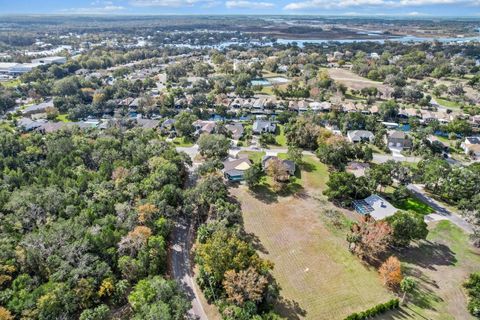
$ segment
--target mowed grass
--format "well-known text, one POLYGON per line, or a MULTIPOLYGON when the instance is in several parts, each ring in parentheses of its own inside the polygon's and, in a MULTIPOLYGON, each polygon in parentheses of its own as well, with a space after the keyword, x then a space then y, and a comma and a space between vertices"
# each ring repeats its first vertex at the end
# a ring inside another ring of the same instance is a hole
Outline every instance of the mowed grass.
POLYGON ((19 79, 15 79, 13 80, 6 81, 4 82, 0 82, 1 85, 8 88, 15 87, 16 87, 21 84, 21 81, 19 79))
POLYGON ((396 200, 392 197, 392 193, 396 190, 392 187, 387 187, 383 195, 391 202, 393 206, 401 210, 409 211, 408 210, 416 212, 422 215, 427 215, 435 212, 435 210, 427 204, 422 201, 413 195, 412 194, 407 198, 403 200, 396 200))
POLYGON ((285 147, 287 144, 287 142, 285 134, 285 130, 283 125, 279 125, 279 133, 275 138, 276 144, 279 146, 285 147))
POLYGON ((56 118, 57 121, 62 122, 70 122, 72 121, 68 119, 68 115, 66 114, 59 114, 56 118))
POLYGON ((257 247, 262 256, 275 263, 273 274, 281 287, 281 300, 276 306, 276 310, 287 319, 342 319, 353 312, 358 312, 390 299, 392 296, 381 284, 377 271, 362 264, 358 258, 349 252, 344 232, 332 232, 322 215, 331 206, 321 195, 328 178, 327 168, 313 157, 304 157, 304 162, 299 181, 304 189, 301 193, 285 197, 265 198, 248 190, 247 186, 239 186, 231 189, 232 194, 241 202, 245 228, 256 239, 257 247))
POLYGON ((455 109, 459 109, 461 106, 461 104, 457 102, 449 100, 435 96, 435 98, 434 99, 441 105, 445 107, 455 109))
POLYGON ((259 151, 242 151, 237 155, 240 157, 247 157, 254 163, 260 163, 262 159, 266 154, 265 152, 259 151))
POLYGON ((184 137, 177 137, 173 139, 173 143, 177 146, 182 147, 190 147, 194 145, 194 141, 190 140, 191 139, 187 139, 184 137))
POLYGON ((303 156, 303 162, 301 166, 301 170, 300 174, 302 186, 307 189, 313 194, 317 195, 321 194, 326 187, 326 183, 328 180, 329 175, 328 168, 325 164, 321 163, 316 157, 312 156, 303 156))
POLYGON ((443 320, 466 319, 474 319, 466 310, 467 300, 462 287, 463 283, 471 272, 478 271, 480 264, 480 251, 472 247, 467 234, 449 221, 441 221, 431 225, 427 241, 405 251, 399 256, 406 274, 415 278, 418 284, 418 289, 408 301, 408 305, 389 315, 384 319, 438 319, 443 320))
POLYGON ((435 212, 435 210, 428 205, 421 201, 417 198, 410 196, 410 197, 404 200, 398 201, 393 202, 393 205, 399 209, 404 210, 409 210, 414 211, 420 214, 425 215, 435 212))

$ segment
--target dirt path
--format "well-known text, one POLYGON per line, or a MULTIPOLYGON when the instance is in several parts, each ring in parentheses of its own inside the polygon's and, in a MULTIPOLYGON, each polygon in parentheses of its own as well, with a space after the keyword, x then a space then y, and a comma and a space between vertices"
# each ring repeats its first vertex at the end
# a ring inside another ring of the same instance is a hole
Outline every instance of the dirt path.
POLYGON ((171 262, 172 274, 185 292, 193 307, 189 311, 189 319, 208 320, 208 318, 204 310, 198 293, 196 288, 190 262, 190 252, 192 236, 192 229, 190 223, 185 220, 181 220, 176 223, 172 232, 173 245, 170 251, 171 253, 171 262))

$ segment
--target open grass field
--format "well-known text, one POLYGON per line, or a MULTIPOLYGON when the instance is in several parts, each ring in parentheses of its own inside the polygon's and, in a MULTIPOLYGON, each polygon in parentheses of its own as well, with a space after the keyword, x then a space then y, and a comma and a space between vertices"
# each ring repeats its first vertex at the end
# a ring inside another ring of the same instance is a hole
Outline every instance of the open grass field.
POLYGON ((342 319, 350 313, 360 311, 389 300, 392 296, 381 284, 377 271, 364 265, 348 251, 344 229, 337 233, 327 221, 325 210, 332 207, 321 194, 328 177, 327 168, 313 157, 304 157, 304 166, 297 179, 302 189, 290 196, 278 197, 266 192, 251 192, 244 185, 231 189, 231 193, 241 202, 245 228, 253 237, 260 253, 275 264, 273 273, 282 289, 281 293, 282 299, 275 308, 287 319, 342 319))
POLYGON ((330 77, 334 80, 343 84, 348 88, 356 90, 360 90, 364 88, 373 87, 377 88, 380 92, 384 93, 388 91, 389 87, 385 85, 380 82, 373 81, 369 79, 360 76, 348 70, 340 68, 329 68, 328 71, 330 77))
MULTIPOLYGON (((254 192, 243 186, 233 187, 230 192, 241 202, 245 229, 251 236, 259 252, 275 264, 273 273, 282 289, 280 300, 275 309, 287 319, 342 319, 350 313, 364 310, 395 296, 382 286, 377 271, 367 266, 348 251, 345 235, 351 222, 355 217, 353 212, 335 208, 321 195, 328 180, 328 169, 314 157, 304 156, 302 170, 296 175, 295 182, 301 187, 289 196, 279 196, 264 187, 254 192), (344 213, 336 224, 331 218, 331 212, 344 213)), ((430 232, 427 239, 405 250, 392 252, 401 260, 405 275, 412 276, 417 280, 418 288, 407 300, 407 304, 397 311, 378 317, 378 319, 428 319, 436 320, 473 319, 466 310, 466 298, 461 285, 471 272, 478 271, 480 264, 480 252, 469 244, 468 235, 447 220, 429 224, 430 232)), ((409 198, 401 204, 396 204, 399 208, 413 210, 427 214, 432 209, 415 198, 409 198)))
POLYGON ((480 264, 480 251, 474 248, 469 244, 467 235, 460 229, 448 221, 440 221, 430 226, 430 232, 426 241, 415 247, 409 249, 399 255, 407 275, 412 276, 417 279, 418 289, 408 301, 408 305, 388 315, 383 319, 424 319, 447 320, 461 319, 463 320, 474 319, 468 312, 466 308, 467 300, 461 285, 471 272, 478 271, 480 264))

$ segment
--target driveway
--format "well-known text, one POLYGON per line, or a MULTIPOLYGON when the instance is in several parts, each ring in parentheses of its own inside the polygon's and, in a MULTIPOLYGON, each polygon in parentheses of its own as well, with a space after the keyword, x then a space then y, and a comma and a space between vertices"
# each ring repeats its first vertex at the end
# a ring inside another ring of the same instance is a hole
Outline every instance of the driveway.
POLYGON ((446 219, 453 223, 462 229, 469 234, 473 233, 473 228, 471 224, 466 221, 461 217, 444 206, 434 199, 429 196, 425 191, 421 185, 410 184, 407 187, 413 194, 423 201, 429 205, 435 210, 435 214, 426 216, 426 221, 431 221, 443 219, 446 219))
POLYGON ((409 162, 413 163, 418 162, 422 159, 419 157, 410 157, 404 156, 398 153, 392 153, 391 155, 385 154, 375 154, 374 152, 373 157, 373 162, 379 163, 383 163, 392 160, 400 162, 409 162))

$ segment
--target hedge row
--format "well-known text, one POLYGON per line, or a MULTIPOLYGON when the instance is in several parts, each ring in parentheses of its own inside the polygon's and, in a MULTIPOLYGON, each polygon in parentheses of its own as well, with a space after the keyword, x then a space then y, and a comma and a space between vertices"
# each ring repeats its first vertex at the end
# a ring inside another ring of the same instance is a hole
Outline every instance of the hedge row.
POLYGON ((398 299, 393 299, 385 303, 377 305, 365 311, 358 313, 354 313, 345 318, 345 320, 365 320, 374 317, 378 315, 397 308, 399 307, 400 303, 398 299))

